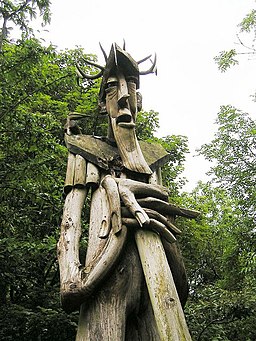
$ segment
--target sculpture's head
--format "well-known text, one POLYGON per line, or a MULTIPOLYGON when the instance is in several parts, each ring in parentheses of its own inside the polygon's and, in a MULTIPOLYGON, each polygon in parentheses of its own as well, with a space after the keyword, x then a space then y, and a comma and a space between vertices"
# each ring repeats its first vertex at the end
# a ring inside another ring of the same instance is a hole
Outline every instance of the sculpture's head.
POLYGON ((87 75, 78 67, 79 72, 83 78, 90 79, 95 79, 102 76, 102 80, 99 95, 99 105, 101 113, 107 112, 110 122, 108 136, 109 139, 116 142, 121 157, 125 167, 133 171, 150 174, 151 172, 143 157, 136 137, 135 130, 136 118, 138 110, 141 110, 141 105, 142 97, 138 91, 139 87, 139 76, 155 72, 156 62, 156 57, 149 70, 142 72, 139 71, 138 64, 150 58, 150 55, 137 63, 125 50, 120 48, 117 44, 113 44, 108 57, 102 48, 104 54, 107 66, 103 67, 91 62, 86 61, 102 70, 96 75, 87 75))

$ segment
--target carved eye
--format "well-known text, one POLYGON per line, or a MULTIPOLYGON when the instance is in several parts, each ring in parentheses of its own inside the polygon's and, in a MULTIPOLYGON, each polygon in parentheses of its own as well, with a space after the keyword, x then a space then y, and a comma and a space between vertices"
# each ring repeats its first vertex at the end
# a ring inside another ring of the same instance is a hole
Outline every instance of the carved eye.
POLYGON ((106 88, 106 90, 111 88, 119 86, 118 85, 118 81, 116 77, 112 76, 113 77, 109 77, 107 81, 106 88))
POLYGON ((118 83, 117 81, 111 81, 107 83, 107 89, 110 88, 115 87, 119 84, 118 83))

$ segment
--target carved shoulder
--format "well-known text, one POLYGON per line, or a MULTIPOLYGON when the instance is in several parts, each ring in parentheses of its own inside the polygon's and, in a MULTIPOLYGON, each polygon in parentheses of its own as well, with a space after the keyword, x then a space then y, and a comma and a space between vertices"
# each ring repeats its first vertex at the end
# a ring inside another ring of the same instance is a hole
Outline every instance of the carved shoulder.
MULTIPOLYGON (((108 170, 108 169, 112 168, 115 163, 117 164, 119 159, 120 159, 117 147, 114 146, 99 138, 89 135, 83 135, 65 135, 65 140, 67 147, 69 151, 75 154, 81 155, 84 159, 95 164, 101 168, 108 170)), ((140 141, 139 143, 143 154, 147 163, 150 167, 152 171, 156 170, 160 167, 167 163, 171 155, 159 144, 140 141)))

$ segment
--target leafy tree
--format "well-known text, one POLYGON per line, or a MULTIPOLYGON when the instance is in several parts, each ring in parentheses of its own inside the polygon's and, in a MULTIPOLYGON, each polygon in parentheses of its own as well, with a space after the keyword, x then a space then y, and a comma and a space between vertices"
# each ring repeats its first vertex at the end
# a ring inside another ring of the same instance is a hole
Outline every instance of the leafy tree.
POLYGON ((255 282, 256 260, 255 206, 256 202, 255 187, 256 124, 249 115, 231 106, 222 106, 217 119, 218 128, 213 140, 209 143, 202 146, 199 153, 212 163, 210 173, 213 177, 209 184, 200 183, 191 194, 183 194, 183 202, 196 208, 203 213, 196 223, 192 221, 184 227, 184 234, 182 243, 191 285, 191 295, 187 310, 189 324, 196 340, 241 340, 250 341, 256 338, 254 325, 256 321, 256 313, 254 305, 256 281, 255 282))
POLYGON ((228 51, 221 51, 218 56, 214 58, 217 64, 219 69, 224 73, 230 67, 238 64, 240 62, 236 59, 242 55, 256 55, 256 50, 254 44, 255 40, 256 28, 256 10, 254 9, 246 15, 238 26, 240 29, 240 34, 248 33, 246 34, 252 34, 252 44, 245 44, 238 34, 237 35, 238 43, 242 49, 239 51, 236 49, 232 49, 228 51))
MULTIPOLYGON (((1 71, 0 79, 1 119, 0 125, 1 141, 0 163, 1 197, 0 262, 0 303, 1 307, 0 330, 0 338, 4 340, 20 339, 25 340, 36 340, 41 337, 45 340, 52 340, 52 335, 55 334, 55 340, 71 339, 74 334, 76 318, 65 316, 59 306, 59 291, 58 268, 56 257, 56 243, 58 239, 59 227, 63 204, 62 189, 65 176, 67 152, 63 142, 63 124, 69 111, 80 110, 89 116, 93 123, 97 108, 96 95, 98 91, 98 85, 88 84, 86 89, 78 87, 75 78, 74 59, 95 57, 87 55, 80 49, 72 51, 57 52, 52 46, 42 47, 37 40, 31 39, 12 44, 5 43, 0 59, 1 71), (57 331, 52 332, 57 325, 57 331)), ((92 122, 87 128, 91 130, 92 122)))
POLYGON ((200 152, 207 160, 214 162, 214 164, 211 168, 210 174, 214 175, 214 182, 226 189, 232 197, 237 199, 238 204, 244 212, 251 223, 248 229, 252 229, 256 221, 256 191, 255 187, 256 177, 256 166, 255 162, 256 152, 256 122, 247 114, 230 106, 222 106, 217 119, 218 129, 213 140, 208 144, 202 146, 200 152))
POLYGON ((152 110, 148 112, 142 111, 138 113, 136 125, 136 131, 138 138, 145 141, 154 142, 161 144, 170 154, 170 161, 163 167, 162 172, 163 182, 166 187, 170 189, 170 196, 171 200, 176 201, 178 200, 179 193, 184 185, 186 180, 182 176, 184 169, 185 156, 189 151, 188 146, 188 142, 187 137, 179 135, 169 135, 164 137, 158 138, 154 135, 159 127, 159 113, 152 110))
MULTIPOLYGON (((183 243, 185 247, 183 252, 185 256, 191 284, 191 292, 190 301, 187 307, 187 314, 190 327, 196 340, 238 340, 251 341, 256 338, 255 331, 256 313, 254 304, 256 283, 255 278, 256 265, 255 232, 255 210, 256 198, 255 185, 256 125, 254 120, 247 114, 231 106, 222 106, 217 118, 218 129, 212 141, 202 146, 199 153, 213 164, 209 172, 213 177, 209 184, 200 183, 191 194, 183 194, 183 200, 197 206, 202 213, 197 223, 191 222, 184 229, 183 243)), ((238 64, 238 54, 255 54, 254 44, 247 46, 238 35, 237 37, 243 52, 237 52, 237 50, 223 51, 215 59, 221 71, 226 71, 230 66, 238 64)), ((239 26, 242 33, 251 33, 255 35, 256 11, 252 10, 243 20, 239 26)))
POLYGON ((186 310, 187 319, 194 340, 237 340, 251 341, 256 338, 254 325, 256 321, 255 300, 255 291, 256 283, 254 274, 256 265, 255 252, 255 235, 248 233, 247 223, 243 210, 239 206, 237 200, 231 197, 225 189, 207 184, 200 183, 191 194, 183 193, 182 199, 187 206, 195 207, 201 212, 201 216, 196 221, 186 222, 181 221, 179 226, 184 225, 181 244, 190 282, 190 295, 186 310))
POLYGON ((2 25, 0 32, 0 52, 2 52, 3 43, 8 37, 12 28, 7 25, 12 24, 19 28, 21 32, 24 37, 28 37, 33 31, 30 25, 30 21, 36 17, 38 10, 41 17, 42 15, 42 24, 44 25, 50 22, 50 0, 12 0, 14 1, 6 0, 2 0, 0 4, 0 20, 2 21, 1 25, 2 25))

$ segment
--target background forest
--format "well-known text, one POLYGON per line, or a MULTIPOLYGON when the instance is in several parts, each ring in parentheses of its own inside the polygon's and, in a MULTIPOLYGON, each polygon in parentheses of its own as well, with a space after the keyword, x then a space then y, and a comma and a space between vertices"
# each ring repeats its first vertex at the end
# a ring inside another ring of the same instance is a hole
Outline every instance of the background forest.
MULTIPOLYGON (((0 340, 62 341, 74 339, 78 314, 65 315, 60 306, 59 295, 59 280, 56 250, 63 205, 62 187, 65 177, 67 154, 63 139, 63 128, 68 113, 74 111, 84 114, 82 125, 83 133, 101 135, 107 130, 104 118, 99 117, 97 108, 98 82, 89 82, 77 85, 75 63, 89 58, 96 61, 98 57, 82 49, 59 51, 52 45, 46 46, 36 39, 30 25, 30 20, 39 13, 44 23, 50 22, 50 2, 46 0, 6 1, 0 1, 0 17, 2 25, 0 36, 0 195, 1 202, 0 253, 0 340), (21 38, 14 41, 8 28, 11 23, 21 31, 21 38)), ((186 137, 170 135, 163 138, 154 137, 158 126, 158 112, 139 112, 137 132, 140 139, 157 141, 170 151, 172 159, 163 171, 165 184, 170 190, 170 201, 203 212, 196 221, 179 220, 179 226, 183 232, 180 241, 190 282, 190 296, 185 311, 187 320, 193 340, 207 341, 211 340, 250 341, 256 340, 256 242, 256 192, 255 185, 256 163, 256 124, 249 115, 231 106, 222 106, 217 116, 215 138, 200 148, 199 153, 212 163, 211 180, 207 183, 200 182, 191 193, 182 192, 184 180, 182 176, 186 154, 189 148, 186 137)), ((221 71, 225 71, 239 60, 235 50, 223 52, 215 58, 221 71)), ((248 14, 240 26, 241 30, 253 33, 256 29, 256 10, 248 14)), ((86 239, 81 241, 82 251, 86 252, 86 239)), ((252 45, 245 53, 256 53, 252 45)))

